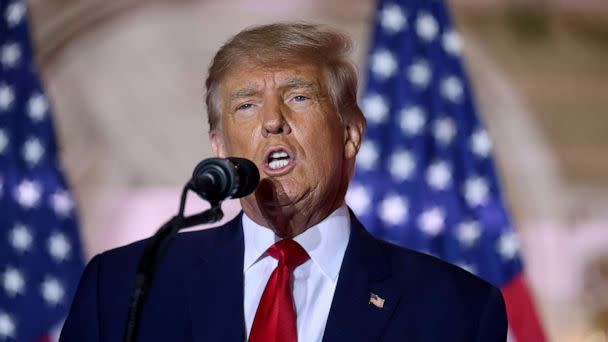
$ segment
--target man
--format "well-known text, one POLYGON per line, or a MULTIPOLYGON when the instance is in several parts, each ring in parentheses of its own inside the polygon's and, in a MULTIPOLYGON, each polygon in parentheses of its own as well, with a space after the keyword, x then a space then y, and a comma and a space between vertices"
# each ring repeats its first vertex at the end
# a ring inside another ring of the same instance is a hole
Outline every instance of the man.
MULTIPOLYGON (((178 235, 161 264, 143 310, 139 336, 142 341, 505 341, 507 327, 504 303, 498 289, 462 270, 434 258, 380 241, 370 236, 343 203, 365 127, 365 120, 356 102, 357 76, 347 57, 351 42, 342 35, 318 26, 299 24, 277 24, 251 28, 236 35, 219 50, 210 67, 206 87, 211 140, 214 153, 219 157, 236 156, 251 159, 260 169, 261 181, 257 191, 241 200, 243 213, 222 227, 178 235)), ((96 256, 87 266, 61 337, 61 341, 119 341, 122 337, 130 290, 143 243, 139 242, 96 256)))

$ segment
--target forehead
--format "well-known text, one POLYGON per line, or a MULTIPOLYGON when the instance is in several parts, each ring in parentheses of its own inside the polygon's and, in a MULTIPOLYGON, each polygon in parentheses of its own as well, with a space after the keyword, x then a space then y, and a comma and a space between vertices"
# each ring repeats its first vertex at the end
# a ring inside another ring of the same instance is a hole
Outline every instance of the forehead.
POLYGON ((309 86, 319 88, 323 86, 323 71, 321 66, 313 62, 298 60, 285 61, 269 64, 271 63, 259 64, 244 60, 238 63, 225 74, 220 83, 220 91, 225 95, 244 87, 256 88, 267 87, 290 87, 309 86))

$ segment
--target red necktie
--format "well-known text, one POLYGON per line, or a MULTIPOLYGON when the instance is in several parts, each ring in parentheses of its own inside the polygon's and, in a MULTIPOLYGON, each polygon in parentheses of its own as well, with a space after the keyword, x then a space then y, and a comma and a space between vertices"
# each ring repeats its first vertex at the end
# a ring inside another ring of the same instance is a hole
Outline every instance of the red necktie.
POLYGON ((305 250, 296 242, 291 239, 284 239, 277 242, 267 250, 267 253, 278 260, 278 264, 272 273, 266 286, 257 309, 249 337, 249 342, 297 342, 296 317, 294 307, 291 285, 291 277, 293 269, 306 261, 309 257, 305 250))

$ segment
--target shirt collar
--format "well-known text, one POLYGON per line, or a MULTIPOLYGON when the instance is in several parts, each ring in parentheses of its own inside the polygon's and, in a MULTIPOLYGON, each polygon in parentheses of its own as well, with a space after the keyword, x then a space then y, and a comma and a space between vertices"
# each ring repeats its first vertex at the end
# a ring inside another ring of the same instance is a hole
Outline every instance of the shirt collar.
MULTIPOLYGON (((305 231, 294 238, 306 251, 309 255, 312 261, 319 266, 323 273, 333 281, 337 280, 342 261, 348 242, 350 231, 350 217, 346 205, 342 205, 323 220, 305 231)), ((245 247, 244 256, 244 271, 247 271, 255 263, 263 258, 267 249, 280 239, 271 229, 257 224, 244 213, 242 221, 244 236, 245 247)))

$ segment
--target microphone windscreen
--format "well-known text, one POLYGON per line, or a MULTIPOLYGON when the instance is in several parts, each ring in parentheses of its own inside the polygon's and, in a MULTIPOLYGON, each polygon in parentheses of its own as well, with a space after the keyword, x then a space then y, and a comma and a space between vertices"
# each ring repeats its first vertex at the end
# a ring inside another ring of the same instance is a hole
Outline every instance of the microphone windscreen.
POLYGON ((257 187, 259 183, 260 177, 259 171, 253 162, 245 158, 233 157, 226 158, 231 161, 235 166, 239 181, 238 187, 231 197, 234 198, 238 198, 243 197, 253 192, 257 187))

